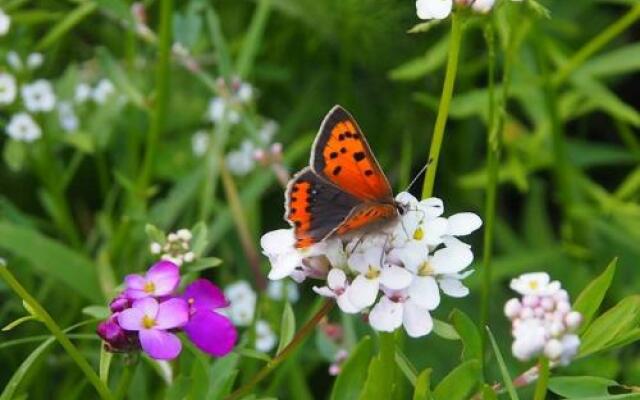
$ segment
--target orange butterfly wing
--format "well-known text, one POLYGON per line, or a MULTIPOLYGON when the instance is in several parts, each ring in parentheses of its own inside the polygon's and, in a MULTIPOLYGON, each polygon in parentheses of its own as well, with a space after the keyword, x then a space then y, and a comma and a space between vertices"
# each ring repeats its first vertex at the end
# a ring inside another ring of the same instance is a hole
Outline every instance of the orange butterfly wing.
POLYGON ((393 203, 393 196, 391 188, 387 179, 370 149, 365 137, 354 119, 346 110, 339 106, 334 106, 324 119, 312 149, 312 155, 310 164, 313 171, 346 192, 365 202, 374 202, 393 203))

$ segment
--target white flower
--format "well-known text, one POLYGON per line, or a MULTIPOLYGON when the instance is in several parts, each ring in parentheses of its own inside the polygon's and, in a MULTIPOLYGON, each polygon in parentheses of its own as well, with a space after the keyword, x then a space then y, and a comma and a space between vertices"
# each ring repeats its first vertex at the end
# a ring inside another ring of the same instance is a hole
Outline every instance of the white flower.
POLYGON ((6 129, 7 134, 16 141, 32 142, 40 138, 42 134, 41 128, 38 125, 29 114, 22 112, 12 116, 10 121, 6 129))
POLYGON ((32 83, 24 85, 21 90, 23 101, 26 109, 31 112, 44 112, 53 110, 56 102, 56 98, 51 85, 49 81, 42 79, 40 79, 32 83))
POLYGON ((152 242, 150 245, 150 252, 155 255, 160 254, 162 250, 162 246, 160 243, 156 242, 152 242))
POLYGON ((199 157, 203 156, 207 152, 210 140, 210 135, 206 131, 200 130, 193 134, 191 139, 192 151, 195 156, 199 157))
POLYGON ((265 353, 270 351, 276 346, 277 338, 270 326, 266 321, 262 320, 258 320, 256 323, 256 339, 255 346, 256 350, 260 351, 265 353))
POLYGON ((4 36, 9 32, 11 24, 11 19, 1 8, 0 11, 0 36, 4 36))
POLYGON ((268 121, 264 123, 258 132, 258 137, 262 144, 265 145, 270 144, 279 127, 277 122, 272 120, 268 120, 268 121))
POLYGON ((543 272, 531 273, 524 274, 517 278, 511 279, 510 288, 523 295, 551 295, 560 289, 560 283, 557 281, 550 282, 550 278, 548 274, 543 272))
POLYGON ((515 357, 522 361, 526 361, 534 357, 542 351, 545 345, 545 329, 537 319, 526 319, 520 324, 514 333, 515 340, 512 345, 512 351, 515 357))
POLYGON ((471 4, 472 9, 477 12, 482 13, 488 13, 493 8, 495 1, 496 0, 474 0, 471 4))
POLYGON ((416 0, 416 6, 417 14, 418 18, 426 20, 429 19, 443 19, 447 18, 450 14, 452 10, 453 4, 453 0, 416 0))
POLYGON ((0 72, 0 105, 7 105, 13 103, 16 97, 17 93, 17 87, 15 78, 11 74, 0 72))
POLYGON ((291 303, 296 303, 299 299, 299 293, 298 288, 296 284, 290 281, 277 280, 275 281, 269 281, 267 288, 267 293, 268 297, 274 300, 281 300, 285 299, 291 303))
POLYGON ((238 281, 226 287, 224 293, 230 304, 228 308, 224 310, 226 315, 232 320, 235 325, 240 326, 249 326, 253 319, 255 311, 257 296, 247 281, 238 281))
POLYGON ((240 115, 238 112, 228 105, 225 99, 221 97, 215 97, 210 100, 207 115, 210 120, 215 123, 221 122, 226 115, 227 121, 231 124, 237 124, 240 120, 240 115))
POLYGON ((193 238, 193 236, 190 230, 185 228, 183 228, 176 231, 176 233, 177 237, 183 241, 188 242, 193 238))
POLYGON ((85 102, 91 97, 92 89, 88 84, 84 83, 79 83, 75 88, 75 93, 74 97, 75 101, 79 103, 83 103, 85 102))
POLYGON ((9 51, 7 54, 7 62, 11 68, 17 71, 21 70, 23 67, 22 61, 20 57, 17 52, 13 51, 9 51))
POLYGON ((255 166, 255 159, 254 157, 255 147, 252 142, 248 140, 244 140, 241 144, 239 149, 227 153, 226 162, 227 167, 232 174, 239 176, 247 175, 255 166))
POLYGON ((245 103, 251 101, 253 97, 253 89, 251 85, 245 82, 241 82, 237 90, 236 95, 237 99, 241 102, 245 103))
POLYGON ((115 91, 115 87, 111 81, 105 78, 101 79, 93 90, 91 96, 96 103, 100 104, 104 104, 108 99, 115 91))
POLYGON ((65 132, 73 132, 77 130, 79 126, 79 121, 71 103, 66 101, 61 101, 58 105, 58 117, 60 125, 65 132))
POLYGON ((44 57, 41 53, 35 52, 33 53, 32 53, 27 56, 26 63, 28 68, 33 70, 38 68, 42 65, 44 61, 44 57))
POLYGON ((361 310, 353 304, 347 294, 347 290, 349 286, 346 275, 342 269, 334 268, 329 271, 327 278, 327 286, 321 287, 313 287, 314 291, 324 297, 335 298, 338 305, 343 312, 348 313, 356 313, 361 310))
POLYGON ((369 315, 369 321, 372 327, 379 331, 391 332, 403 325, 409 337, 419 337, 429 334, 433 328, 433 321, 428 310, 422 307, 404 295, 400 295, 396 294, 393 299, 384 295, 372 309, 369 315))

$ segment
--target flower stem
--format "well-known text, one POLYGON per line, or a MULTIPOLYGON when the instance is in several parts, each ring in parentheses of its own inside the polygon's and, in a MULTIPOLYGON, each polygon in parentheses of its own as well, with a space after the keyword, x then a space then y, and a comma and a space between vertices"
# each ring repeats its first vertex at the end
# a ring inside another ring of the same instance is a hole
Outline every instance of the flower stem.
POLYGON ((0 277, 24 302, 28 304, 36 317, 49 329, 52 334, 82 371, 90 382, 94 387, 101 398, 109 400, 114 399, 109 389, 92 368, 86 359, 82 355, 48 313, 40 304, 17 280, 7 267, 0 264, 0 277))
POLYGON ((256 287, 262 292, 266 287, 266 281, 260 267, 260 257, 253 240, 245 214, 242 208, 241 200, 233 178, 221 159, 219 168, 222 182, 232 217, 235 223, 243 247, 253 274, 256 287))
POLYGON ((536 386, 534 394, 534 400, 545 400, 546 396, 547 389, 549 377, 549 360, 545 357, 541 355, 539 363, 539 377, 536 386))
POLYGON ((135 370, 137 366, 138 362, 136 359, 133 363, 129 364, 125 364, 121 375, 119 379, 118 386, 116 392, 115 399, 118 400, 126 398, 126 395, 129 389, 135 370))
POLYGON ((232 400, 239 399, 249 392, 253 387, 265 378, 281 363, 288 358, 298 346, 303 343, 307 336, 312 332, 315 327, 328 313, 332 308, 334 304, 334 300, 327 300, 316 314, 306 323, 302 327, 296 334, 290 343, 270 361, 251 379, 244 385, 229 395, 225 400, 232 400))
POLYGON ((599 34, 593 38, 575 53, 560 69, 553 77, 552 82, 554 86, 560 85, 568 78, 571 73, 586 61, 586 60, 640 18, 640 2, 631 8, 628 12, 615 22, 609 26, 599 34))
POLYGON ((439 155, 442 143, 454 87, 455 79, 457 72, 459 54, 463 33, 463 29, 461 17, 454 12, 452 16, 450 45, 443 87, 437 115, 427 162, 428 168, 427 167, 422 193, 422 199, 427 198, 432 196, 439 155))
POLYGON ((147 195, 147 187, 149 182, 152 169, 154 165, 161 131, 165 125, 167 114, 169 90, 170 62, 172 39, 172 26, 173 0, 162 0, 160 6, 159 46, 159 50, 156 73, 156 87, 155 106, 151 118, 149 131, 147 137, 146 150, 140 175, 138 179, 138 195, 145 199, 147 195))

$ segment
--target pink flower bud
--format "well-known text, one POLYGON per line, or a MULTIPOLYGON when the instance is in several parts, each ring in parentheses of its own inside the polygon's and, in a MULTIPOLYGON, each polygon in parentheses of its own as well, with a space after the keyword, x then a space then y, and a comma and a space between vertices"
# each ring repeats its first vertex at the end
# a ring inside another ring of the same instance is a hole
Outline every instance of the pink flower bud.
POLYGON ((562 355, 563 349, 563 345, 558 339, 552 339, 547 342, 545 346, 544 351, 545 356, 552 360, 556 360, 562 355))
POLYGON ((565 322, 570 330, 576 330, 580 325, 582 321, 582 316, 579 312, 575 311, 572 311, 567 314, 565 318, 565 322))
POLYGON ((525 295, 522 302, 524 306, 529 307, 537 307, 540 301, 539 297, 534 295, 525 295))
POLYGON ((556 310, 562 312, 562 313, 566 313, 570 311, 571 309, 571 307, 568 301, 564 300, 562 301, 557 302, 556 306, 556 310))
POLYGON ((542 307, 538 306, 540 307, 535 307, 533 310, 534 316, 538 318, 542 318, 544 316, 545 312, 545 311, 542 307))
POLYGON ((520 313, 520 318, 523 319, 529 319, 533 317, 534 315, 534 311, 532 308, 528 307, 523 307, 520 313))
POLYGON ((554 300, 556 300, 556 302, 567 301, 569 300, 569 297, 567 292, 563 289, 556 291, 553 295, 554 300))
POLYGON ((517 317, 520 313, 522 306, 520 302, 517 298, 512 298, 506 302, 504 308, 504 312, 507 317, 512 320, 517 317))
POLYGON ((541 299, 540 304, 542 308, 546 311, 550 311, 554 309, 555 303, 553 299, 548 297, 545 297, 541 299))

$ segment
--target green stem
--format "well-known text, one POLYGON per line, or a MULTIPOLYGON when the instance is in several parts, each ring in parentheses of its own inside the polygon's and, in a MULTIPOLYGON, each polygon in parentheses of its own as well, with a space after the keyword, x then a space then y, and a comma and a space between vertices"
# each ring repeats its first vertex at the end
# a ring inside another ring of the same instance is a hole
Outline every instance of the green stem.
POLYGON ((539 375, 534 394, 534 400, 545 400, 546 396, 549 377, 549 360, 545 357, 541 355, 539 362, 539 375))
POLYGON ((138 363, 137 359, 130 365, 126 364, 119 379, 118 385, 115 396, 116 400, 124 399, 128 391, 136 368, 138 363))
POLYGON ((628 12, 615 22, 609 26, 599 34, 593 38, 573 55, 559 70, 552 79, 552 84, 556 86, 560 85, 568 78, 571 73, 581 65, 590 57, 621 33, 629 27, 640 18, 640 2, 631 8, 628 12))
POLYGON ((22 300, 28 304, 36 317, 38 317, 62 346, 68 354, 75 362, 85 375, 89 381, 94 387, 101 398, 111 400, 113 397, 108 387, 104 384, 85 358, 82 355, 48 313, 40 304, 16 279, 6 266, 0 265, 0 276, 5 282, 22 300))
POLYGON ((161 131, 164 126, 167 115, 169 79, 170 74, 171 38, 173 6, 173 0, 161 0, 159 36, 159 52, 156 73, 156 88, 155 105, 151 119, 149 131, 147 136, 146 151, 140 175, 138 181, 138 195, 145 199, 142 203, 146 203, 147 189, 152 169, 154 164, 161 131))
POLYGON ((251 379, 244 385, 229 395, 225 400, 230 400, 239 399, 250 392, 253 387, 265 378, 280 364, 289 357, 298 346, 303 343, 307 336, 313 331, 315 327, 328 313, 332 308, 335 303, 331 300, 327 300, 322 307, 296 334, 290 343, 270 361, 251 379))
POLYGON ((232 218, 236 226, 243 247, 253 274, 256 287, 261 291, 266 290, 266 281, 260 267, 260 257, 254 243, 244 211, 242 209, 242 203, 236 186, 233 178, 221 160, 219 169, 220 169, 222 181, 229 206, 232 218))
POLYGON ((427 198, 432 196, 436 172, 445 129, 452 97, 457 69, 460 49, 463 33, 463 27, 461 17, 454 12, 452 16, 450 45, 444 82, 440 101, 427 162, 428 168, 427 167, 422 193, 422 198, 427 198))

